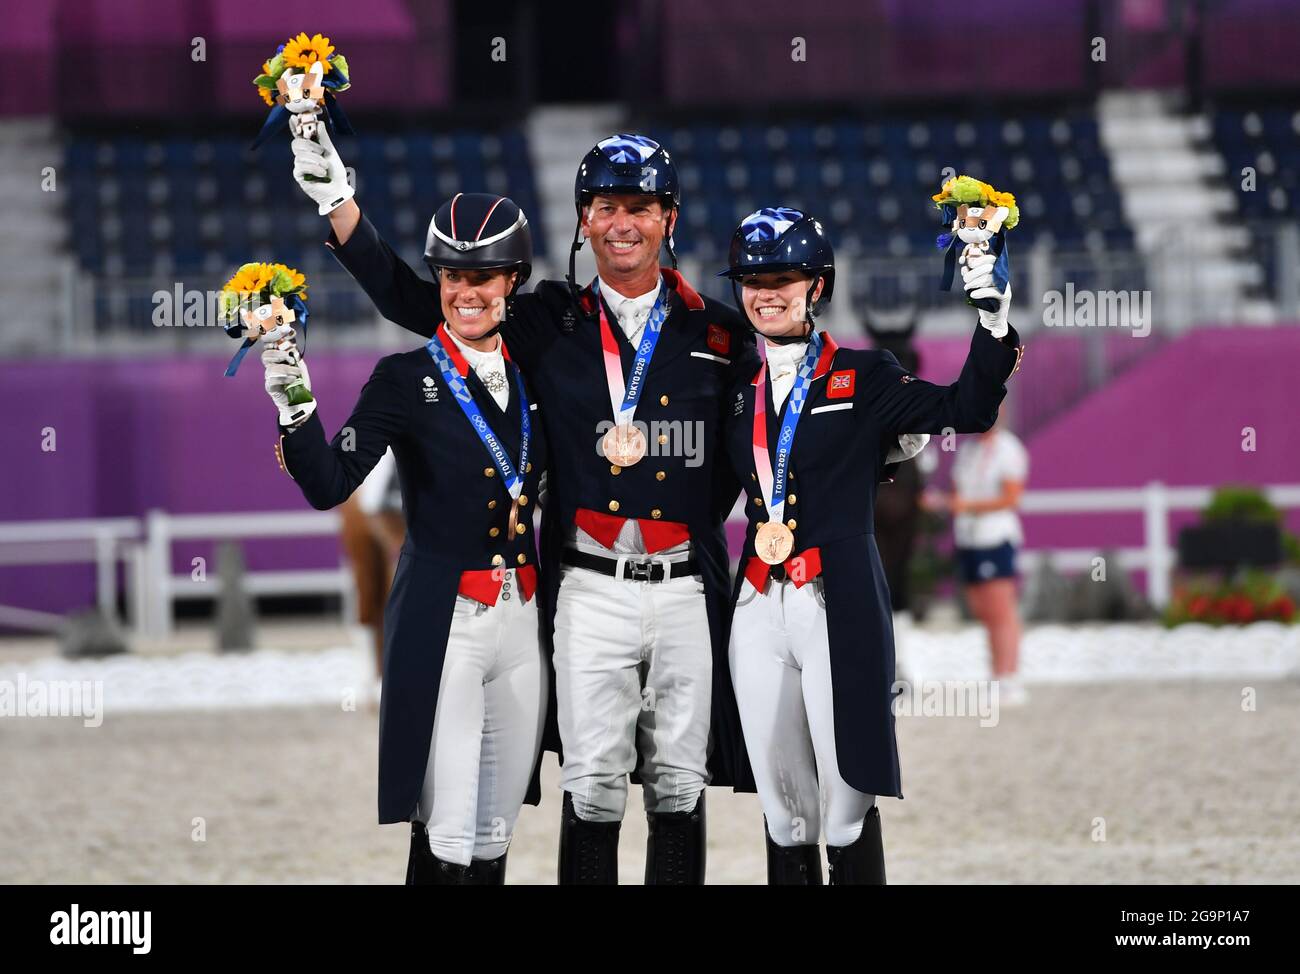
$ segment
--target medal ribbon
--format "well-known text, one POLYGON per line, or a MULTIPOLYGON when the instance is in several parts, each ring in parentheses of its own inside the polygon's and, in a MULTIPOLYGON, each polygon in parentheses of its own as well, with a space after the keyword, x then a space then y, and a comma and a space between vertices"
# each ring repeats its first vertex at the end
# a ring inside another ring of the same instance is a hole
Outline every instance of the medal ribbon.
MULTIPOLYGON (((425 345, 427 350, 438 366, 444 380, 492 459, 512 500, 517 500, 521 494, 527 465, 531 434, 530 409, 520 371, 515 369, 515 378, 520 400, 521 418, 521 446, 518 468, 513 467, 507 452, 483 415, 468 386, 449 356, 440 328, 438 334, 425 345)), ((504 342, 502 338, 503 357, 507 357, 504 342)))
POLYGON ((617 425, 630 425, 644 387, 644 379, 668 313, 668 286, 662 283, 648 319, 625 387, 619 348, 606 315, 604 303, 599 300, 599 278, 592 285, 600 310, 599 317, 603 359, 612 410, 617 425))
POLYGON ((774 464, 771 459, 767 438, 766 405, 767 362, 764 362, 755 381, 755 395, 753 437, 753 455, 760 488, 767 506, 769 522, 780 522, 783 516, 786 493, 786 482, 795 433, 822 347, 822 337, 814 331, 810 336, 807 351, 798 369, 793 386, 786 399, 774 464))

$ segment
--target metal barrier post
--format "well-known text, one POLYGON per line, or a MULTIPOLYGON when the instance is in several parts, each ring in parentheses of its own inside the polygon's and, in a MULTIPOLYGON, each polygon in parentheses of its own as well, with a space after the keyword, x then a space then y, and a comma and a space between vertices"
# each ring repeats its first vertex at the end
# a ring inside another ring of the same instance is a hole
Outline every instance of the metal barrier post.
POLYGON ((1158 609, 1162 609, 1169 603, 1171 582, 1171 569, 1168 546, 1168 498, 1163 484, 1159 482, 1149 482, 1144 491, 1144 529, 1146 556, 1147 586, 1149 601, 1158 609))
POLYGON ((124 550, 127 621, 136 638, 145 634, 149 611, 148 554, 146 546, 139 542, 133 541, 127 543, 124 550))
POLYGON ((172 621, 170 517, 165 511, 150 510, 146 518, 146 539, 145 616, 144 633, 151 638, 162 638, 170 634, 172 621))
POLYGON ((94 540, 96 571, 97 604, 101 614, 107 621, 115 618, 117 609, 116 574, 116 548, 113 536, 105 531, 96 531, 94 540))

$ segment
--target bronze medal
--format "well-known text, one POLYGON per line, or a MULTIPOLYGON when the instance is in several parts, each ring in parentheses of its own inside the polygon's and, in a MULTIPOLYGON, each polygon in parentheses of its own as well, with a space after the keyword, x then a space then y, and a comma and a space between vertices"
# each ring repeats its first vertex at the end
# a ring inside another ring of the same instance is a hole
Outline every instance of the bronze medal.
POLYGON ((615 426, 608 430, 602 439, 602 448, 606 458, 613 464, 623 467, 629 467, 643 459, 647 452, 647 444, 644 434, 636 427, 630 424, 615 426))
POLYGON ((793 532, 784 524, 778 521, 769 521, 760 525, 757 530, 755 540, 756 555, 766 564, 773 565, 783 563, 792 553, 794 541, 793 532))
POLYGON ((508 534, 512 539, 517 533, 517 528, 520 509, 519 501, 515 500, 512 504, 508 518, 508 534))

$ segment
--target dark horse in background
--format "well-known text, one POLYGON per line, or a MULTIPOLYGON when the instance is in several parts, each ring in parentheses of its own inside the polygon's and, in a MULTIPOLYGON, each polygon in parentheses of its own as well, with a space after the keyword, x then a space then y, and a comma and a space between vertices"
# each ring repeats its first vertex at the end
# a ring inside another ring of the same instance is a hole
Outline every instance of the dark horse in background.
MULTIPOLYGON (((915 458, 897 465, 892 482, 881 484, 878 490, 875 512, 875 535, 891 596, 891 607, 894 613, 911 611, 910 564, 919 530, 921 515, 920 499, 924 486, 924 477, 915 458)), ((914 307, 902 315, 887 321, 883 316, 867 315, 863 320, 864 328, 874 347, 890 351, 908 372, 919 372, 920 357, 912 342, 919 315, 914 307)))

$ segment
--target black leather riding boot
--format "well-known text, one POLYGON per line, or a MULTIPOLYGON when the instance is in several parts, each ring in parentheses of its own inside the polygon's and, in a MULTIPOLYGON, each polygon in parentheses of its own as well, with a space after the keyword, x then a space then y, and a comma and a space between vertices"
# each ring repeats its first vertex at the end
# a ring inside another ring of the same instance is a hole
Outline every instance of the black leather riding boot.
POLYGON ((429 843, 427 830, 423 822, 412 822, 411 841, 406 878, 406 885, 466 885, 466 877, 470 867, 464 866, 441 860, 432 853, 429 843))
POLYGON ((507 852, 494 859, 473 859, 467 871, 464 885, 504 885, 505 879, 507 852))
POLYGON ((764 830, 767 854, 767 879, 769 885, 823 885, 820 849, 817 843, 784 847, 777 845, 771 837, 764 820, 764 830))
POLYGON ((689 812, 647 813, 648 828, 645 885, 703 885, 705 880, 706 850, 705 795, 701 792, 694 808, 689 812))
POLYGON ((570 793, 564 792, 559 853, 558 884, 563 885, 618 885, 618 845, 621 822, 595 822, 581 819, 574 810, 570 793))
POLYGON ((882 832, 878 807, 873 806, 865 817, 862 832, 858 840, 851 845, 842 847, 828 846, 829 885, 886 885, 882 832))

